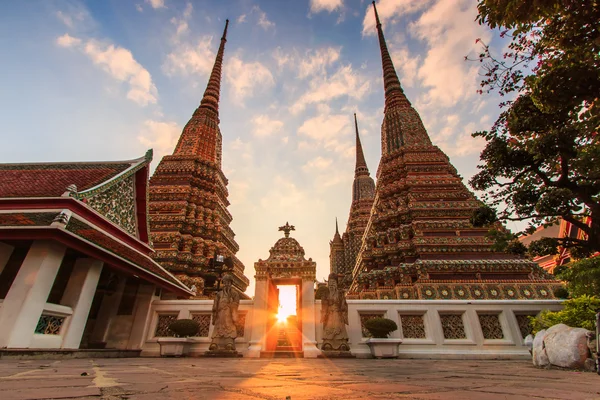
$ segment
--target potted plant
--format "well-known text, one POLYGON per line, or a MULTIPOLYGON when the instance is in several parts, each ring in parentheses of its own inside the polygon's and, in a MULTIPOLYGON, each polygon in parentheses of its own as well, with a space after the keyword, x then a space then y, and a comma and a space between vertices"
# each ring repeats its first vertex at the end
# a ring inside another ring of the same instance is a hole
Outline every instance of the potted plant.
POLYGON ((160 346, 160 355, 167 357, 169 356, 174 357, 186 356, 189 352, 190 346, 193 341, 190 337, 196 336, 199 330, 199 323, 190 319, 181 319, 173 322, 168 326, 169 330, 173 332, 175 336, 173 337, 162 337, 157 339, 160 346))
POLYGON ((398 357, 399 351, 399 344, 402 343, 402 339, 388 337, 390 333, 396 331, 398 328, 397 324, 392 320, 385 318, 378 317, 367 320, 364 326, 368 330, 372 337, 365 341, 369 347, 374 358, 394 358, 398 357))

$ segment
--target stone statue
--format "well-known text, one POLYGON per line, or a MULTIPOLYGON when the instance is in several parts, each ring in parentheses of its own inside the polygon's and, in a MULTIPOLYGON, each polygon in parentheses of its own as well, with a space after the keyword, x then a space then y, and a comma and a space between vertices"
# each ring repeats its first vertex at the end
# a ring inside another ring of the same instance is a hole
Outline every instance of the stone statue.
POLYGON ((236 290, 232 288, 233 278, 229 275, 225 275, 222 279, 223 289, 219 291, 215 297, 212 310, 212 318, 214 326, 211 343, 209 348, 209 352, 236 352, 235 345, 235 339, 237 335, 238 308, 240 300, 240 297, 236 290))
POLYGON ((324 293, 322 298, 321 319, 323 326, 323 343, 321 347, 322 351, 340 351, 347 352, 351 349, 348 344, 348 336, 346 328, 348 324, 348 308, 344 293, 343 291, 338 289, 337 274, 331 273, 328 280, 328 293, 324 293))

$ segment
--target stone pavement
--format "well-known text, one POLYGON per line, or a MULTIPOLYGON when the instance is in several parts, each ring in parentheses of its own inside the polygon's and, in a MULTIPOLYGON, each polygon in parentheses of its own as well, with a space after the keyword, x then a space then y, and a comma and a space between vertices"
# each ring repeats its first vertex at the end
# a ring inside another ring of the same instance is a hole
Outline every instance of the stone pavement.
POLYGON ((362 359, 315 360, 303 359, 264 360, 187 358, 173 359, 147 358, 123 359, 87 359, 32 361, 0 360, 0 400, 27 399, 140 399, 230 399, 234 400, 281 399, 299 400, 304 399, 488 399, 600 399, 600 377, 594 373, 535 369, 528 361, 386 360, 362 359))

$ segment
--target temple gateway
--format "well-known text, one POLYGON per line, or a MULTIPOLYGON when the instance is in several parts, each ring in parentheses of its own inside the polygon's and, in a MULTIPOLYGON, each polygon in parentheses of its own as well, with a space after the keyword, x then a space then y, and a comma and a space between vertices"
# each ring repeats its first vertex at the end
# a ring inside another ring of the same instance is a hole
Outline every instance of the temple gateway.
POLYGON ((392 319, 399 328, 389 336, 399 344, 399 358, 530 358, 524 339, 530 331, 528 317, 544 309, 561 309, 553 291, 562 286, 533 262, 493 251, 484 230, 472 227, 469 216, 481 204, 464 184, 445 154, 433 145, 418 114, 404 94, 389 53, 374 3, 373 7, 382 59, 385 104, 381 135, 381 159, 374 183, 366 164, 355 114, 356 163, 349 217, 342 236, 337 226, 330 244, 330 289, 324 299, 316 287, 316 265, 292 235, 295 227, 287 222, 279 228, 284 234, 270 249, 268 258, 254 262, 256 287, 253 299, 244 294, 249 282, 245 265, 235 256, 239 248, 232 230, 226 178, 222 170, 222 136, 219 126, 220 83, 228 25, 227 21, 209 80, 200 104, 185 127, 172 154, 164 157, 149 180, 151 152, 136 160, 104 162, 0 164, 0 355, 46 350, 65 352, 93 351, 97 354, 159 356, 164 343, 180 343, 188 355, 206 355, 221 347, 242 357, 319 357, 334 349, 355 357, 371 357, 365 321, 378 316, 392 319), (196 321, 200 329, 193 338, 176 338, 169 324, 182 318, 196 321))

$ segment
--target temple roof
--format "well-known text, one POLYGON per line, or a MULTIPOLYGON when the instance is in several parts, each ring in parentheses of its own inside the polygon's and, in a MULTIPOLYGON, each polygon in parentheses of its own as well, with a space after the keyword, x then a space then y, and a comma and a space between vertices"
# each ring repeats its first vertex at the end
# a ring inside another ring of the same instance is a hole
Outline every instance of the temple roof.
POLYGON ((141 165, 151 156, 151 152, 145 156, 137 159, 125 161, 81 162, 57 162, 0 164, 0 198, 43 197, 57 197, 62 196, 70 185, 75 185, 78 193, 96 188, 141 165))

